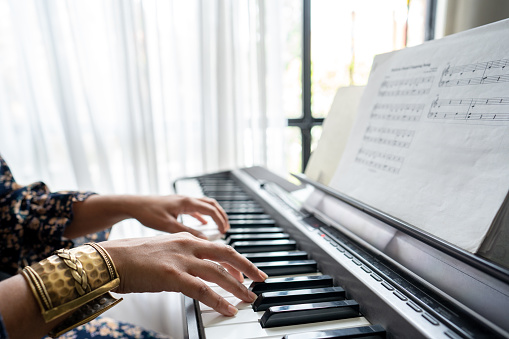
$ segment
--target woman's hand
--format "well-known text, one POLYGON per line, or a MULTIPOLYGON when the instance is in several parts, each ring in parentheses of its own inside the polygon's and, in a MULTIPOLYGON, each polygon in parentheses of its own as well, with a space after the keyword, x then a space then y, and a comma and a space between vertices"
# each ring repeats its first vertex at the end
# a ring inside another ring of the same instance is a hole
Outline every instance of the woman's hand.
POLYGON ((253 302, 257 297, 242 284, 243 273, 254 281, 263 281, 268 277, 252 263, 229 246, 203 240, 186 233, 180 233, 149 238, 113 240, 101 243, 110 255, 120 276, 120 285, 115 292, 119 293, 142 292, 154 292, 167 291, 180 292, 211 307, 223 315, 232 316, 237 313, 237 309, 212 290, 203 280, 216 283, 221 287, 245 302, 253 302))
POLYGON ((207 197, 195 198, 178 195, 170 195, 166 196, 137 196, 138 202, 133 204, 130 215, 144 225, 154 229, 171 233, 184 232, 188 232, 200 238, 207 239, 200 231, 186 226, 177 221, 177 217, 181 214, 189 214, 204 224, 208 222, 201 215, 208 215, 213 219, 221 233, 225 233, 229 228, 228 218, 225 212, 216 200, 207 197))
POLYGON ((89 197, 84 201, 73 203, 74 217, 71 224, 65 228, 64 236, 71 239, 96 232, 107 228, 125 219, 134 218, 144 225, 151 228, 169 233, 188 232, 200 238, 206 239, 205 235, 199 231, 181 224, 176 218, 181 214, 189 214, 201 222, 206 223, 202 215, 209 215, 217 225, 220 232, 225 233, 229 228, 228 218, 225 212, 216 200, 205 197, 195 198, 178 195, 156 196, 122 195, 94 195, 89 197))

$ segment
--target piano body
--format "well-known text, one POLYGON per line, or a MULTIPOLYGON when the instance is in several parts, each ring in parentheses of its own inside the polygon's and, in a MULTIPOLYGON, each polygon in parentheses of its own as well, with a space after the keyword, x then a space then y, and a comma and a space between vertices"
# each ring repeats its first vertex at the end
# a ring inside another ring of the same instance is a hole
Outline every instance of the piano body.
POLYGON ((227 293, 214 286, 216 290, 239 308, 239 313, 233 318, 226 317, 185 296, 186 328, 188 338, 216 339, 235 338, 495 338, 509 337, 509 277, 508 270, 446 243, 380 211, 332 190, 302 175, 297 175, 302 184, 298 186, 261 167, 253 167, 177 180, 174 185, 177 194, 204 195, 217 199, 230 216, 231 229, 221 241, 226 242, 245 255, 270 276, 266 283, 254 283, 251 287, 259 296, 253 305, 244 304, 227 293))
MULTIPOLYGON (((234 318, 224 317, 190 299, 185 300, 188 337, 205 339, 279 338, 509 338, 509 218, 508 177, 509 77, 508 40, 509 24, 507 20, 420 45, 375 57, 369 80, 357 108, 341 104, 342 110, 356 113, 355 122, 349 131, 340 130, 348 118, 331 125, 338 116, 330 113, 325 121, 321 140, 308 165, 320 154, 318 175, 296 175, 301 184, 297 186, 260 166, 176 180, 176 193, 214 197, 229 214, 231 229, 221 241, 228 243, 271 276, 266 282, 249 286, 259 297, 251 306, 224 294, 240 311, 234 318), (462 240, 488 243, 498 256, 487 256, 472 247, 458 244, 458 235, 462 240), (432 218, 436 223, 423 222, 432 218), (322 180, 323 174, 332 180, 322 180)), ((348 91, 346 98, 360 97, 348 91)))

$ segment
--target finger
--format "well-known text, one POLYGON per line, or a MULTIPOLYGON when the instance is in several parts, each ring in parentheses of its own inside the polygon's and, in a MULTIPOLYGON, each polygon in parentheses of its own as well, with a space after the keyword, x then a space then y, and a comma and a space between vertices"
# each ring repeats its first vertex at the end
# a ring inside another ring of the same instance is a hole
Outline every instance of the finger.
POLYGON ((224 209, 223 208, 217 201, 217 200, 206 197, 204 197, 205 201, 206 202, 211 204, 219 210, 219 211, 226 223, 226 227, 225 232, 230 228, 228 220, 229 220, 228 216, 224 209))
POLYGON ((168 228, 171 229, 171 233, 187 232, 190 233, 195 236, 202 239, 208 240, 207 236, 203 233, 200 231, 193 228, 187 226, 173 219, 173 220, 170 221, 171 225, 172 226, 168 228))
POLYGON ((198 230, 194 229, 193 228, 182 225, 184 229, 182 231, 190 233, 195 236, 202 239, 207 240, 208 240, 208 238, 205 234, 198 230))
POLYGON ((244 282, 244 275, 239 271, 230 265, 226 263, 221 263, 222 266, 225 267, 230 274, 241 283, 244 282))
POLYGON ((226 215, 222 209, 219 205, 215 200, 207 198, 201 198, 197 199, 193 199, 189 208, 188 213, 199 213, 211 216, 218 228, 221 233, 225 233, 229 228, 229 224, 226 215))
POLYGON ((230 228, 229 222, 228 221, 228 217, 226 213, 219 203, 216 200, 208 198, 202 198, 205 203, 209 205, 214 209, 215 213, 211 216, 218 225, 218 227, 221 233, 226 233, 230 228), (216 219, 214 219, 214 216, 216 216, 216 219))
POLYGON ((210 242, 209 246, 203 247, 198 250, 197 256, 203 259, 207 259, 218 262, 229 264, 230 266, 243 273, 254 281, 263 281, 267 278, 267 274, 258 269, 257 267, 246 258, 233 249, 231 246, 223 244, 210 242))
POLYGON ((199 301, 208 306, 212 308, 218 312, 226 316, 234 316, 238 311, 234 306, 230 304, 223 298, 216 293, 208 286, 203 282, 196 278, 188 274, 182 276, 182 285, 181 292, 186 295, 194 299, 199 301))
POLYGON ((203 224, 207 224, 208 223, 206 219, 204 219, 202 215, 200 213, 196 212, 193 212, 188 215, 190 215, 199 221, 203 224))
POLYGON ((250 291, 236 279, 222 266, 213 262, 205 260, 200 260, 199 264, 193 265, 189 272, 191 274, 199 277, 207 281, 216 283, 218 285, 243 301, 251 303, 256 299, 256 295, 251 291, 250 291))

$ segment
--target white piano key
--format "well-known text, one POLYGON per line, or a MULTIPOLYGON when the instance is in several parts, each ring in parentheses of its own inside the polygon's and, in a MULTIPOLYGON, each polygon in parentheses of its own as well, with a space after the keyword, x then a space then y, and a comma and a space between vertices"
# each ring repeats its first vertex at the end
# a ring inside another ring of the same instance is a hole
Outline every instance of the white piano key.
POLYGON ((306 324, 268 328, 264 329, 258 322, 250 322, 226 325, 222 325, 215 322, 213 326, 203 328, 207 339, 244 339, 280 337, 286 334, 299 333, 313 331, 337 329, 362 326, 371 325, 369 321, 363 317, 356 317, 358 318, 353 318, 306 324))
POLYGON ((309 273, 304 273, 288 275, 270 276, 270 278, 274 278, 291 277, 310 276, 313 276, 324 275, 320 272, 311 272, 309 273))
POLYGON ((203 233, 207 236, 208 240, 214 241, 219 239, 222 237, 222 233, 219 232, 217 225, 211 216, 203 215, 203 218, 208 222, 205 224, 203 224, 198 220, 190 215, 184 214, 180 216, 181 222, 184 225, 197 230, 203 233))
POLYGON ((222 287, 216 286, 211 286, 211 289, 219 295, 223 297, 234 297, 232 293, 221 288, 222 287))
POLYGON ((253 309, 243 309, 238 312, 235 316, 231 317, 224 316, 217 312, 201 313, 204 328, 215 326, 219 326, 230 325, 253 322, 258 323, 258 321, 262 316, 264 312, 254 312, 253 309))
MULTIPOLYGON (((240 310, 245 309, 251 309, 252 311, 252 305, 249 303, 244 302, 240 299, 235 297, 226 297, 225 299, 231 304, 240 310)), ((214 309, 200 302, 199 304, 200 306, 200 311, 204 313, 209 312, 216 312, 214 309)))
MULTIPOLYGON (((215 290, 216 288, 219 289, 221 288, 218 284, 213 282, 209 282, 205 281, 207 285, 215 290)), ((253 281, 246 279, 242 283, 244 286, 249 287, 253 281)))

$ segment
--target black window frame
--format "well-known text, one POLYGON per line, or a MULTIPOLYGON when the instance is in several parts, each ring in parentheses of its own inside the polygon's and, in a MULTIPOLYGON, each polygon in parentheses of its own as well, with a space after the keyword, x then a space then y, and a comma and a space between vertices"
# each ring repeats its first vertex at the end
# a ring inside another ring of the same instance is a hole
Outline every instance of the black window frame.
MULTIPOLYGON (((290 127, 296 127, 300 129, 301 137, 301 147, 302 145, 301 156, 302 166, 301 171, 304 173, 311 154, 311 149, 312 139, 311 132, 312 128, 323 124, 324 118, 315 118, 312 113, 311 106, 312 97, 311 86, 312 86, 311 79, 311 0, 303 0, 302 8, 303 12, 302 39, 302 114, 300 118, 289 118, 286 124, 290 127)), ((437 0, 427 0, 427 5, 425 23, 425 40, 433 40, 434 36, 436 21, 437 0)))

